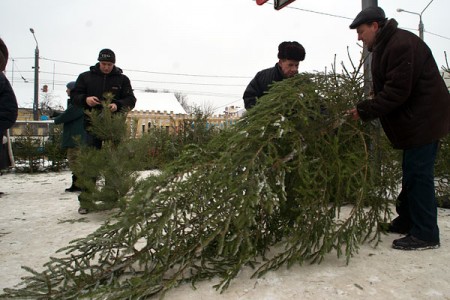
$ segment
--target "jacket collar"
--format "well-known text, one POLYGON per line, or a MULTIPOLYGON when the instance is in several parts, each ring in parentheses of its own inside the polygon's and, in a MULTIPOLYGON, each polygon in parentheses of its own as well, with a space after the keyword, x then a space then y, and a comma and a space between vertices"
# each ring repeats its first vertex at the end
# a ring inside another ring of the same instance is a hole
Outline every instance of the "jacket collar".
MULTIPOLYGON (((100 64, 98 63, 96 63, 96 65, 90 67, 90 71, 95 73, 102 74, 103 74, 100 69, 100 64)), ((114 65, 113 69, 112 69, 111 73, 110 73, 106 75, 121 74, 123 73, 122 69, 119 68, 114 65)))
POLYGON ((379 52, 386 47, 386 45, 396 31, 398 27, 398 22, 394 19, 390 19, 386 22, 385 26, 380 29, 377 34, 375 38, 375 41, 371 49, 368 49, 369 51, 374 52, 379 52))
POLYGON ((281 67, 278 62, 275 65, 275 67, 277 79, 281 80, 284 79, 283 73, 281 69, 281 67))

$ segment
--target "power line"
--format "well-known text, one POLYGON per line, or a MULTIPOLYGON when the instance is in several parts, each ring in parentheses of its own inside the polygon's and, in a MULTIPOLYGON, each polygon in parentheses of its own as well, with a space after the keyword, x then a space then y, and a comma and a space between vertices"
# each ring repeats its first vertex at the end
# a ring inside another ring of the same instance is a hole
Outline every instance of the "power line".
POLYGON ((17 59, 15 60, 20 59, 36 59, 33 57, 14 57, 14 59, 17 59))
POLYGON ((292 9, 303 11, 316 14, 328 16, 332 17, 345 19, 349 20, 353 20, 353 18, 351 18, 343 16, 333 14, 322 12, 315 11, 306 9, 299 8, 291 6, 287 6, 287 8, 292 9))
MULTIPOLYGON (((129 72, 144 73, 151 74, 164 75, 179 76, 196 77, 215 78, 219 78, 248 79, 252 77, 244 76, 222 75, 214 75, 198 74, 180 73, 160 72, 144 70, 122 69, 125 71, 129 72)), ((53 62, 64 63, 68 64, 86 66, 90 66, 90 64, 84 64, 67 61, 52 59, 47 58, 43 57, 40 57, 40 59, 53 62)))
MULTIPOLYGON (((450 38, 446 37, 441 35, 435 34, 431 32, 424 30, 425 33, 436 36, 449 40, 450 40, 450 38)), ((410 31, 418 31, 418 29, 414 28, 402 27, 398 27, 401 29, 402 29, 410 31)))
POLYGON ((443 36, 438 34, 433 33, 425 30, 424 32, 426 32, 428 34, 436 36, 442 38, 449 40, 450 40, 450 38, 448 37, 443 36))
POLYGON ((91 66, 89 64, 85 64, 72 62, 60 60, 51 59, 43 57, 40 57, 40 59, 48 61, 62 63, 75 65, 84 66, 89 66, 87 67, 91 66))
MULTIPOLYGON (((241 84, 208 83, 201 82, 201 83, 190 82, 168 81, 146 80, 132 79, 133 82, 139 83, 151 83, 167 85, 187 85, 198 86, 221 87, 244 87, 247 85, 241 84)), ((206 75, 182 73, 155 72, 143 70, 139 70, 123 69, 128 73, 134 72, 151 74, 164 75, 170 75, 194 77, 218 78, 235 79, 248 79, 251 77, 239 76, 206 75)), ((236 95, 225 93, 206 92, 196 91, 180 91, 178 92, 187 93, 193 95, 223 97, 235 97, 236 95)), ((54 59, 43 57, 40 58, 43 60, 63 64, 67 64, 83 66, 89 66, 91 65, 62 60, 54 59)), ((40 73, 49 75, 68 76, 76 77, 80 74, 58 73, 41 70, 40 73)), ((65 84, 62 80, 46 79, 42 78, 41 83, 61 85, 65 84)), ((135 86, 135 90, 144 90, 149 88, 136 88, 135 86)))
MULTIPOLYGON (((174 93, 180 93, 193 96, 220 97, 238 99, 224 105, 216 106, 214 110, 241 102, 242 102, 241 95, 226 93, 208 92, 177 89, 165 89, 158 89, 156 90, 166 91, 174 93)), ((197 74, 157 72, 146 71, 142 70, 127 70, 127 72, 135 72, 152 74, 163 75, 188 76, 189 77, 216 78, 239 79, 247 79, 251 77, 239 76, 204 75, 197 74)), ((162 81, 140 80, 133 79, 133 82, 168 84, 188 85, 209 86, 234 87, 245 87, 245 85, 233 84, 198 83, 190 82, 178 82, 162 81)), ((91 65, 84 64, 61 60, 51 59, 42 57, 41 59, 52 62, 76 65, 89 66, 91 65)), ((65 82, 58 80, 53 80, 41 78, 41 84, 53 84, 59 86, 64 86, 65 82)), ((73 74, 49 72, 45 71, 41 71, 39 73, 63 76, 78 76, 73 74)), ((144 91, 150 89, 147 87, 144 88, 140 87, 134 87, 134 90, 139 91, 144 91)), ((19 58, 23 60, 27 58, 19 58)))
POLYGON ((13 64, 13 67, 11 71, 12 71, 12 77, 14 74, 13 75, 14 70, 14 66, 17 70, 17 71, 19 74, 22 80, 26 83, 28 83, 28 80, 23 76, 21 71, 19 69, 15 61, 15 58, 11 58, 13 57, 10 58, 13 64))
MULTIPOLYGON (((349 20, 353 20, 353 18, 337 15, 329 13, 322 12, 311 10, 295 7, 291 5, 288 6, 283 9, 291 9, 298 10, 311 13, 327 16, 338 18, 346 19, 349 20)), ((442 35, 436 34, 428 31, 424 31, 427 33, 444 39, 450 40, 450 38, 442 35)), ((274 4, 270 2, 268 2, 266 3, 272 4, 274 4)), ((413 29, 416 31, 417 31, 417 29, 413 29)))
POLYGON ((168 84, 172 84, 189 85, 208 86, 213 86, 232 87, 244 87, 247 85, 237 84, 223 84, 207 83, 203 83, 183 82, 177 82, 159 81, 143 80, 139 80, 133 79, 133 82, 155 83, 168 84))
POLYGON ((243 103, 243 99, 239 99, 234 101, 233 101, 223 105, 218 106, 213 108, 214 110, 218 110, 218 109, 223 107, 224 108, 231 105, 235 105, 233 104, 239 102, 242 104, 243 103))
MULTIPOLYGON (((240 95, 224 93, 207 92, 195 91, 186 90, 172 89, 154 89, 156 90, 165 92, 178 93, 194 95, 210 96, 219 97, 240 97, 240 95)), ((140 87, 134 87, 135 92, 136 91, 145 91, 149 89, 147 86, 146 88, 140 87)))
POLYGON ((230 78, 237 79, 235 78, 242 79, 248 79, 252 77, 244 76, 238 76, 218 75, 207 75, 197 74, 179 73, 175 73, 157 72, 141 70, 123 69, 129 72, 135 72, 144 73, 155 74, 164 75, 181 76, 196 77, 215 78, 230 78))
MULTIPOLYGON (((351 20, 353 20, 353 18, 351 18, 343 16, 333 14, 329 13, 322 12, 306 9, 295 7, 291 5, 287 6, 283 9, 293 9, 307 12, 316 14, 328 16, 337 18, 341 18, 351 20)), ((271 2, 267 2, 267 3, 272 5, 275 3, 271 2)), ((252 0, 254 1, 256 0, 252 0)))

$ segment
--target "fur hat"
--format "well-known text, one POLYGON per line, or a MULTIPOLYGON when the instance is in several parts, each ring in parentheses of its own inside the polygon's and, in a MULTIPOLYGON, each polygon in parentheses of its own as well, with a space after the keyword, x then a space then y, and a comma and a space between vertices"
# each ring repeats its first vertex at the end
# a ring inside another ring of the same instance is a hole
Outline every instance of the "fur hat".
POLYGON ((115 55, 113 51, 109 49, 103 49, 99 52, 98 61, 105 61, 115 63, 115 55))
POLYGON ((74 89, 76 82, 74 81, 70 81, 72 82, 67 83, 67 86, 66 84, 67 89, 72 90, 74 89))
POLYGON ((285 59, 297 61, 303 61, 305 58, 305 50, 303 46, 297 42, 295 41, 289 42, 291 41, 286 41, 281 43, 278 47, 278 58, 281 59, 285 59))
POLYGON ((356 17, 349 27, 351 28, 349 29, 355 29, 359 26, 363 24, 380 21, 386 20, 385 12, 384 12, 382 8, 378 7, 368 7, 361 11, 356 17))

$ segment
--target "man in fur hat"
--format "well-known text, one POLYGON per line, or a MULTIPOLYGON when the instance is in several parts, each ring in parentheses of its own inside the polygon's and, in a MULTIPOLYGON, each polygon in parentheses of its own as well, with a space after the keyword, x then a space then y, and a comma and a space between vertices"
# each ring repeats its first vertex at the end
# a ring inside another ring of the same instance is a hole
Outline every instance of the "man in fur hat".
POLYGON ((284 79, 292 77, 298 74, 299 63, 305 59, 305 50, 302 45, 295 41, 284 41, 278 47, 278 57, 279 61, 273 67, 259 71, 249 84, 246 89, 243 96, 245 107, 246 109, 250 109, 257 103, 257 99, 263 95, 268 90, 268 86, 274 82, 282 81, 284 79))

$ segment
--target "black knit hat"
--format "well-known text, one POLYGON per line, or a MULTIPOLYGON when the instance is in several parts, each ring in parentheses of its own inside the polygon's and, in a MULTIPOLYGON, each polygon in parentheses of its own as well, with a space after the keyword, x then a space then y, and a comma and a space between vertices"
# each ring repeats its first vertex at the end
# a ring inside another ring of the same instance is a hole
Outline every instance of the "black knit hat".
POLYGON ((281 59, 285 59, 297 61, 303 61, 305 58, 305 50, 303 46, 297 42, 295 41, 291 42, 287 41, 281 43, 278 47, 278 58, 281 59))
POLYGON ((356 17, 349 27, 351 28, 349 29, 355 29, 359 26, 363 24, 380 21, 386 20, 385 12, 384 12, 382 8, 378 7, 368 7, 360 12, 356 17))
POLYGON ((115 55, 113 51, 109 49, 103 49, 99 52, 98 61, 105 61, 115 63, 115 55))
POLYGON ((76 82, 74 81, 72 81, 66 84, 67 89, 72 90, 74 89, 76 82))

